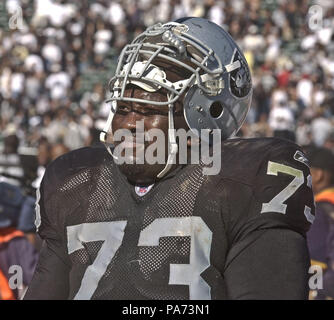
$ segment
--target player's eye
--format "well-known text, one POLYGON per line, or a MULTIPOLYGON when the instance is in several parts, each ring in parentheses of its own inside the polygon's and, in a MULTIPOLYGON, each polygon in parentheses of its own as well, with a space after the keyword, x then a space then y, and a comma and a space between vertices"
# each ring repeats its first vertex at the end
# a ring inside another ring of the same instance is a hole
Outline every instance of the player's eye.
POLYGON ((142 112, 145 116, 153 116, 155 115, 168 116, 168 111, 161 110, 155 109, 147 109, 142 112))

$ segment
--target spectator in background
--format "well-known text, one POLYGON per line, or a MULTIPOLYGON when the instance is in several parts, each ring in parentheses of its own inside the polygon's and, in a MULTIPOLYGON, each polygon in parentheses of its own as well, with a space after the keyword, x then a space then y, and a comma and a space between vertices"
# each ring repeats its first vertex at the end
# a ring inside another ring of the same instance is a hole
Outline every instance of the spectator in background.
POLYGON ((24 175, 24 171, 21 164, 21 160, 18 151, 19 143, 19 139, 15 133, 15 126, 10 126, 5 134, 4 143, 4 148, 2 154, 0 154, 0 182, 4 181, 9 183, 20 187, 23 185, 24 175))
POLYGON ((70 149, 62 142, 50 143, 46 137, 42 137, 39 142, 37 157, 38 160, 37 177, 33 182, 32 184, 35 189, 38 189, 40 185, 42 179, 46 168, 49 163, 57 158, 62 155, 70 151, 70 149))
POLYGON ((38 163, 37 174, 37 178, 33 181, 32 186, 36 189, 38 189, 42 180, 46 167, 51 160, 51 146, 47 139, 48 138, 42 137, 39 142, 37 157, 38 163))
POLYGON ((24 24, 23 29, 7 30, 8 22, 0 28, 0 136, 9 123, 15 124, 20 130, 20 142, 22 146, 37 148, 39 139, 45 135, 52 144, 61 139, 71 150, 84 146, 91 127, 88 120, 84 122, 81 131, 72 124, 79 123, 82 115, 88 115, 94 124, 99 117, 99 110, 107 97, 104 90, 97 92, 95 86, 103 86, 113 73, 119 51, 149 24, 173 20, 183 16, 201 16, 211 19, 224 27, 237 41, 244 51, 252 72, 254 91, 251 111, 246 121, 245 137, 280 135, 292 139, 297 132, 296 141, 304 144, 309 141, 319 146, 324 145, 328 127, 333 127, 334 108, 330 107, 319 117, 319 109, 334 96, 333 12, 334 3, 326 0, 320 3, 323 10, 323 28, 316 32, 307 25, 308 11, 313 2, 309 0, 288 1, 210 0, 168 0, 160 1, 146 0, 136 1, 132 0, 116 1, 106 0, 60 1, 42 0, 20 1, 4 0, 9 16, 19 4, 23 10, 24 24), (294 118, 293 129, 285 130, 267 130, 266 125, 271 111, 271 118, 291 118, 291 112, 294 118), (278 90, 286 94, 284 108, 273 109, 278 90), (312 134, 303 140, 304 132, 310 130, 312 134), (72 142, 67 137, 73 133, 77 136, 72 142), (89 112, 86 104, 92 104, 93 112, 89 112), (76 107, 74 116, 72 112, 73 103, 76 107), (303 119, 308 119, 307 125, 303 119))
POLYGON ((324 144, 324 147, 330 150, 334 153, 334 131, 332 131, 328 136, 324 144))
POLYGON ((60 142, 52 145, 50 154, 51 160, 54 160, 64 154, 70 151, 66 145, 64 143, 60 142))
POLYGON ((27 219, 27 214, 22 214, 22 210, 27 210, 30 204, 25 201, 25 198, 18 187, 9 184, 5 182, 0 182, 0 299, 20 299, 31 280, 38 258, 38 254, 35 248, 28 240, 23 232, 17 229, 22 217, 27 219), (22 280, 20 288, 10 288, 8 281, 12 275, 10 268, 15 265, 19 267, 18 276, 22 273, 22 279, 17 278, 18 283, 22 280))
POLYGON ((273 136, 280 138, 289 139, 287 140, 295 141, 295 121, 293 113, 289 107, 288 108, 287 102, 285 98, 281 98, 276 105, 274 105, 269 114, 269 126, 273 132, 273 136))
POLYGON ((306 149, 306 154, 310 162, 312 179, 313 190, 315 195, 316 209, 316 218, 310 230, 307 235, 310 254, 312 260, 312 264, 321 266, 324 272, 323 283, 323 289, 311 292, 311 298, 316 299, 334 299, 334 156, 332 152, 325 148, 310 147, 306 149))
POLYGON ((13 228, 0 228, 0 300, 14 300, 22 298, 26 289, 32 278, 38 258, 37 252, 31 243, 25 238, 24 233, 13 228), (9 280, 12 275, 11 266, 17 266, 23 269, 17 273, 22 275, 22 284, 17 288, 11 288, 9 284, 9 280))
POLYGON ((311 130, 314 144, 319 147, 323 146, 326 140, 330 134, 333 129, 333 126, 331 121, 325 116, 324 111, 324 110, 319 109, 315 118, 312 120, 311 125, 311 130))
POLYGON ((35 198, 31 194, 35 194, 30 185, 34 178, 34 169, 28 158, 18 154, 19 140, 14 126, 9 126, 5 132, 4 147, 3 151, 0 155, 0 224, 2 234, 5 239, 11 239, 13 234, 20 234, 20 238, 24 234, 33 242, 35 231, 34 218, 35 220, 35 198))

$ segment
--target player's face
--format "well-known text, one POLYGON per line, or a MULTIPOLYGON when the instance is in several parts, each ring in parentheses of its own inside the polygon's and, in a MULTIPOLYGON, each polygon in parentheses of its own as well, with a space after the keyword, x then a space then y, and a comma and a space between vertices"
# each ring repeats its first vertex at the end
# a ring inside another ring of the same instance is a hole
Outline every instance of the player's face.
MULTIPOLYGON (((160 106, 136 103, 134 102, 119 102, 117 111, 113 120, 113 134, 120 129, 128 129, 132 134, 132 139, 122 144, 126 148, 130 148, 133 159, 136 159, 137 154, 145 154, 148 146, 154 143, 159 143, 156 138, 149 142, 146 138, 151 129, 160 129, 163 133, 164 140, 162 146, 165 150, 165 162, 167 161, 168 153, 168 105, 160 106), (143 129, 137 127, 139 123, 143 124, 144 133, 146 134, 144 143, 139 143, 136 140, 136 133, 143 129)), ((164 168, 165 164, 148 164, 145 157, 145 164, 124 164, 120 165, 120 169, 132 183, 141 184, 152 184, 159 172, 164 168)), ((151 100, 160 102, 168 100, 165 93, 160 91, 156 92, 148 92, 136 86, 129 86, 125 92, 125 96, 140 99, 151 100)), ((174 119, 175 129, 183 128, 187 130, 187 126, 183 116, 183 104, 178 100, 174 105, 174 119)), ((115 142, 115 146, 119 145, 121 141, 115 142)))

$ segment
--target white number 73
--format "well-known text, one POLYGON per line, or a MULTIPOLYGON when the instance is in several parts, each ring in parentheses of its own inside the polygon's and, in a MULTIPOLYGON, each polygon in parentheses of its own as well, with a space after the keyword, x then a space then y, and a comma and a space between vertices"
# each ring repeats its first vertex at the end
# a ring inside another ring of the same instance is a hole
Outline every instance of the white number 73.
MULTIPOLYGON (((296 169, 286 165, 270 161, 268 163, 267 174, 276 176, 280 173, 284 173, 295 177, 286 188, 285 188, 278 194, 268 203, 263 203, 261 213, 276 212, 284 214, 286 213, 287 205, 283 203, 295 193, 300 187, 304 182, 304 176, 303 171, 296 169)), ((311 223, 313 223, 314 217, 311 213, 311 208, 305 206, 304 210, 304 214, 307 220, 311 223)), ((307 186, 311 188, 311 177, 310 174, 307 178, 307 186)))
POLYGON ((88 266, 82 279, 81 285, 74 299, 85 300, 90 299, 94 293, 100 280, 105 272, 108 266, 122 242, 124 234, 124 231, 127 221, 114 221, 110 222, 85 223, 67 227, 68 247, 68 253, 70 254, 80 249, 84 249, 83 242, 104 241, 93 264, 88 266))
MULTIPOLYGON (((160 237, 179 236, 190 236, 191 240, 190 255, 190 264, 170 264, 170 272, 169 285, 180 284, 189 285, 189 299, 211 299, 210 287, 200 275, 204 271, 210 266, 210 254, 212 237, 212 233, 201 217, 193 216, 191 217, 160 218, 156 219, 141 232, 139 237, 138 246, 158 246, 160 237)), ((114 221, 110 222, 85 223, 67 227, 68 249, 69 254, 84 248, 83 243, 97 241, 104 241, 93 264, 89 265, 86 270, 82 279, 81 286, 73 299, 87 300, 92 297, 97 287, 100 280, 105 273, 116 252, 122 244, 125 228, 128 221, 114 221)))

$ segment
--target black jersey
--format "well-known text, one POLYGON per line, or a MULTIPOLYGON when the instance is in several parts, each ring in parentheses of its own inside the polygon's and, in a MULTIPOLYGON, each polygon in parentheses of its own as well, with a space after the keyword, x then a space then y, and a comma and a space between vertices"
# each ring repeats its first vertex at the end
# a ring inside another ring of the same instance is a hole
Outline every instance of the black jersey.
MULTIPOLYGON (((297 145, 286 141, 270 138, 260 139, 234 139, 223 142, 220 173, 212 176, 203 174, 204 164, 182 166, 171 172, 143 196, 139 196, 121 173, 109 154, 103 148, 85 148, 73 151, 60 157, 47 168, 39 194, 37 222, 39 233, 50 249, 48 253, 42 253, 40 263, 26 298, 43 297, 42 293, 37 294, 38 273, 55 272, 56 265, 43 266, 43 260, 58 261, 62 279, 57 279, 58 284, 69 299, 222 299, 229 298, 230 281, 228 275, 238 257, 248 250, 268 230, 286 230, 302 239, 314 218, 314 206, 310 174, 306 159, 297 145)), ((294 244, 268 243, 268 250, 291 250, 291 261, 296 257, 294 244)), ((262 259, 263 252, 255 247, 253 259, 262 259)), ((306 265, 300 271, 307 274, 306 265)))

